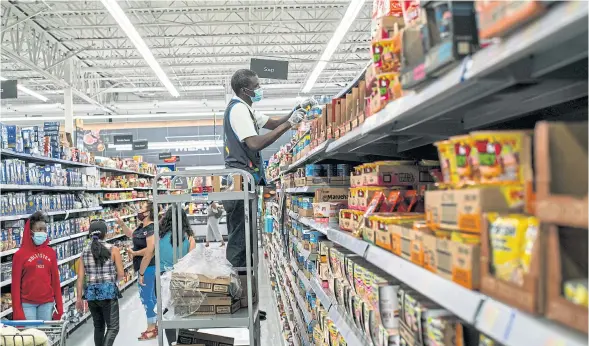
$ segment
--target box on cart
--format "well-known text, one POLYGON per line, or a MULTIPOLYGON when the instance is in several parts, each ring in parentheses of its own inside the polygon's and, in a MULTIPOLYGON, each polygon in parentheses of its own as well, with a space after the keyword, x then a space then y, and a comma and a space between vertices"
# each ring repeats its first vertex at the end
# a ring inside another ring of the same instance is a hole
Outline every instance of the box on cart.
POLYGON ((194 345, 217 346, 233 346, 235 343, 234 339, 230 337, 223 336, 200 332, 196 330, 188 329, 180 329, 178 336, 178 345, 194 345))

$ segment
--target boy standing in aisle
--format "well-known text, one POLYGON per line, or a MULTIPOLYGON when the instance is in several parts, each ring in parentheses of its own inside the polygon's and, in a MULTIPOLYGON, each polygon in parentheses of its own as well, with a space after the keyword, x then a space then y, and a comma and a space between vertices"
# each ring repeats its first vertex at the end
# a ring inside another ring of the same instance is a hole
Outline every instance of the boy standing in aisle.
MULTIPOLYGON (((255 72, 247 69, 240 69, 234 73, 230 82, 235 95, 230 101, 225 111, 224 118, 224 154, 226 167, 246 170, 253 175, 257 186, 266 184, 262 157, 260 152, 280 138, 283 134, 301 122, 305 114, 304 108, 318 104, 314 99, 308 99, 293 109, 289 115, 278 118, 272 118, 255 111, 252 107, 253 103, 261 101, 263 97, 263 90, 260 85, 258 77, 255 72), (260 134, 260 128, 271 130, 264 134, 260 134)), ((244 208, 243 200, 223 201, 227 216, 228 239, 226 253, 227 258, 234 267, 241 268, 246 267, 246 254, 244 208)), ((254 200, 249 206, 250 214, 253 208, 254 200)), ((252 244, 252 248, 255 252, 258 244, 252 244)), ((249 219, 253 221, 256 216, 251 214, 249 219)))

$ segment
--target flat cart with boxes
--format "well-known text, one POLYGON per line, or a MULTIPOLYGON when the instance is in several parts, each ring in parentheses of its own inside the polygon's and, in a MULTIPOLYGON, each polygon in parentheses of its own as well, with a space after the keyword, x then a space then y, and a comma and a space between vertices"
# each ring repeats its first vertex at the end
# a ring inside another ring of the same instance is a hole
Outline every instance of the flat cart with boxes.
MULTIPOLYGON (((228 295, 227 291, 216 294, 214 279, 210 283, 212 288, 207 295, 213 300, 229 300, 230 304, 224 309, 219 310, 217 306, 211 311, 197 313, 181 318, 176 316, 169 318, 165 318, 162 298, 162 270, 159 259, 160 255, 159 245, 155 247, 156 263, 156 290, 158 298, 157 307, 158 323, 158 342, 160 346, 164 345, 163 335, 165 329, 194 329, 227 328, 249 328, 249 345, 256 346, 260 345, 260 324, 258 304, 255 298, 255 294, 258 290, 257 285, 258 254, 253 245, 258 243, 256 229, 257 215, 256 191, 253 176, 246 171, 235 169, 225 169, 221 170, 200 170, 181 172, 163 172, 158 174, 154 180, 153 206, 156 211, 159 204, 169 204, 168 208, 174 208, 172 235, 174 264, 176 264, 181 256, 181 251, 176 240, 182 237, 182 212, 183 204, 193 202, 200 203, 210 201, 242 200, 244 204, 244 214, 246 253, 252 255, 246 257, 246 268, 233 268, 241 274, 245 271, 247 280, 242 280, 242 299, 234 302, 228 295), (235 183, 232 191, 213 191, 167 195, 157 195, 157 182, 159 178, 169 176, 173 178, 196 177, 233 176, 235 183), (244 299, 247 303, 247 308, 242 307, 244 299)), ((159 239, 160 230, 159 223, 159 215, 155 213, 154 223, 155 237, 159 239)), ((190 280, 190 277, 181 277, 172 273, 172 280, 190 280)), ((219 288, 228 283, 218 283, 219 288)))

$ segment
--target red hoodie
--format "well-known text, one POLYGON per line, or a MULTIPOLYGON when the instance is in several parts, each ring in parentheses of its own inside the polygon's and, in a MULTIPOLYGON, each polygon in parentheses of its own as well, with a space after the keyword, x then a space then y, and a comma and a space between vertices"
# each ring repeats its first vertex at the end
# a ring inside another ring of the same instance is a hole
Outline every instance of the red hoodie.
POLYGON ((63 313, 63 308, 61 286, 57 262, 57 255, 55 251, 48 246, 49 238, 43 244, 36 246, 33 241, 30 226, 30 221, 26 220, 24 229, 21 246, 17 252, 13 255, 12 278, 11 293, 12 297, 13 315, 13 320, 26 320, 21 303, 38 304, 42 304, 55 302, 56 306, 58 312, 52 316, 54 320, 59 320, 63 313))

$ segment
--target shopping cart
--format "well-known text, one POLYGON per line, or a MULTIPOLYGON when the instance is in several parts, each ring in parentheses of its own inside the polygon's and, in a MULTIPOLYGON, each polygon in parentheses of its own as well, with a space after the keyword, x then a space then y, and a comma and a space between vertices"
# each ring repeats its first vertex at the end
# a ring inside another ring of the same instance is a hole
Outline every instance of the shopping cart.
POLYGON ((47 335, 48 339, 46 344, 41 343, 41 340, 36 340, 34 336, 30 334, 21 334, 14 336, 0 336, 1 345, 29 345, 66 346, 66 337, 68 321, 64 320, 60 321, 50 321, 34 320, 22 321, 2 320, 0 323, 5 325, 14 327, 19 329, 22 331, 30 328, 34 328, 42 331, 47 335), (32 344, 29 342, 34 341, 32 344))

